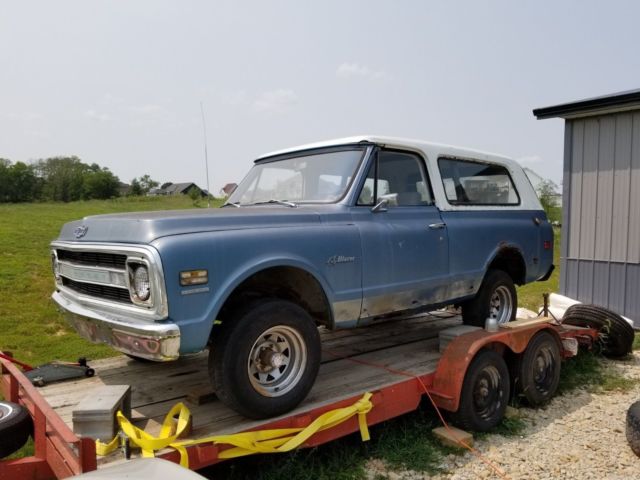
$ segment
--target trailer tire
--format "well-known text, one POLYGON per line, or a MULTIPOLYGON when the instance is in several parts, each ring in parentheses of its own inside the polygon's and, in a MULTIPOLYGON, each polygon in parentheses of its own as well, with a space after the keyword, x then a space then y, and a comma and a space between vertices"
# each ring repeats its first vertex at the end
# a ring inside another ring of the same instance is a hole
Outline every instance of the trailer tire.
POLYGON ((510 275, 502 270, 494 269, 488 270, 476 295, 473 299, 467 301, 462 304, 462 314, 464 323, 470 325, 484 327, 486 319, 490 316, 496 318, 499 324, 509 322, 515 319, 517 307, 517 294, 513 280, 510 275))
POLYGON ((626 419, 626 426, 625 431, 627 440, 633 452, 640 457, 640 401, 637 401, 628 408, 626 419))
POLYGON ((549 332, 541 331, 532 338, 523 354, 519 358, 515 385, 517 393, 525 397, 530 406, 539 406, 545 404, 551 399, 557 390, 560 378, 561 360, 560 348, 555 338, 549 332))
POLYGON ((508 369, 504 358, 495 351, 484 349, 478 352, 470 364, 464 378, 458 410, 450 415, 453 424, 465 430, 485 432, 493 428, 500 423, 504 416, 509 398, 510 390, 510 381, 508 369))
POLYGON ((303 308, 291 302, 277 299, 263 299, 248 306, 233 320, 224 322, 221 329, 214 335, 209 356, 209 373, 217 396, 223 403, 244 416, 256 419, 272 417, 290 411, 304 399, 313 385, 319 369, 321 353, 319 332, 312 318, 303 308))
POLYGON ((626 320, 616 313, 604 308, 593 305, 576 304, 569 307, 563 316, 562 323, 569 325, 579 326, 593 328, 599 330, 599 340, 602 353, 606 356, 616 358, 623 357, 632 352, 632 346, 634 338, 634 333, 633 329, 626 320))
POLYGON ((3 458, 13 453, 23 446, 33 431, 33 424, 28 410, 24 407, 15 403, 0 401, 0 458, 3 458))

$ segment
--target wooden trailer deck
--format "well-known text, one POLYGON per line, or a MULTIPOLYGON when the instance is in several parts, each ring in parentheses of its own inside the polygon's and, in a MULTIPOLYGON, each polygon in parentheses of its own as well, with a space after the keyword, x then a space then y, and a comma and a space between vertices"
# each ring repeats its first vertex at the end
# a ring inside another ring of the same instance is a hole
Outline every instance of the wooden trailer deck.
MULTIPOLYGON (((438 335, 440 330, 461 324, 461 318, 449 312, 442 311, 418 316, 401 321, 388 322, 356 329, 321 332, 323 352, 319 375, 307 399, 295 410, 279 418, 291 417, 397 383, 404 382, 407 378, 369 364, 382 365, 389 368, 422 376, 435 372, 440 357, 438 335)), ((103 385, 130 384, 132 389, 132 419, 136 425, 156 435, 163 418, 175 403, 183 401, 193 414, 193 429, 190 439, 257 429, 262 425, 273 424, 279 419, 249 420, 239 415, 214 398, 207 403, 198 405, 188 400, 190 394, 201 394, 210 389, 207 371, 207 354, 203 353, 168 363, 141 363, 122 356, 90 362, 96 373, 95 377, 53 384, 40 388, 39 392, 62 420, 72 429, 72 412, 78 403, 95 388, 103 385)), ((120 461, 124 458, 119 452, 106 457, 98 457, 98 466, 120 461)))

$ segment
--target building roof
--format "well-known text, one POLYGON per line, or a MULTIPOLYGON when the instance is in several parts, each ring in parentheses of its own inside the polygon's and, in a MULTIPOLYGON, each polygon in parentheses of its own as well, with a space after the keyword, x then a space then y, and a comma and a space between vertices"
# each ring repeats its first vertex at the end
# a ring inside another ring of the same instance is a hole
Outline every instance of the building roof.
POLYGON ((168 186, 164 189, 165 192, 170 194, 175 193, 182 193, 187 190, 192 186, 198 186, 193 183, 194 182, 187 182, 185 183, 175 183, 168 186))
POLYGON ((640 89, 636 89, 612 94, 580 100, 568 103, 534 109, 532 114, 539 119, 543 119, 559 117, 564 119, 579 117, 622 111, 627 110, 640 109, 640 89))

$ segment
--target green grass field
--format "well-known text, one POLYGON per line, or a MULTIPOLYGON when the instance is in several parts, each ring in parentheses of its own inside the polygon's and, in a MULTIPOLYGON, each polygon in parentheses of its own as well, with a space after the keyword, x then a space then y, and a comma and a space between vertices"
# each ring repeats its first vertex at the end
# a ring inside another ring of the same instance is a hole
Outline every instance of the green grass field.
MULTIPOLYGON (((39 364, 55 359, 72 361, 83 355, 91 359, 113 356, 115 352, 109 348, 88 343, 73 332, 49 299, 54 286, 50 265, 49 242, 54 239, 63 223, 88 215, 129 211, 196 208, 188 197, 145 197, 100 201, 92 201, 63 204, 56 203, 0 205, 0 250, 2 257, 0 265, 0 350, 12 350, 16 357, 28 363, 39 364)), ((436 473, 441 457, 453 451, 438 445, 430 431, 439 423, 432 408, 426 404, 417 411, 372 428, 372 441, 361 443, 358 435, 353 435, 325 446, 278 456, 258 456, 226 463, 211 469, 207 474, 217 478, 290 478, 311 477, 320 479, 349 478, 365 478, 365 461, 372 458, 381 459, 391 466, 436 473)), ((557 269, 548 282, 527 285, 518 289, 520 305, 535 309, 540 305, 543 292, 557 291, 558 275, 557 269)), ((588 372, 596 372, 599 364, 587 359, 577 371, 577 382, 566 380, 569 389, 578 384, 589 383, 590 378, 602 378, 588 372)), ((499 434, 517 435, 523 425, 511 420, 498 427, 499 434)), ((556 230, 556 264, 558 266, 559 234, 556 230)), ((31 446, 26 446, 17 456, 31 454, 31 446)))
POLYGON ((55 309, 50 297, 54 287, 50 263, 49 243, 56 238, 61 227, 67 221, 79 219, 88 215, 145 210, 180 209, 195 208, 192 201, 186 196, 174 197, 140 197, 109 200, 66 203, 0 204, 0 350, 12 351, 16 357, 28 363, 35 364, 43 363, 54 359, 74 361, 80 356, 95 359, 114 355, 114 350, 87 342, 71 331, 61 314, 55 309))

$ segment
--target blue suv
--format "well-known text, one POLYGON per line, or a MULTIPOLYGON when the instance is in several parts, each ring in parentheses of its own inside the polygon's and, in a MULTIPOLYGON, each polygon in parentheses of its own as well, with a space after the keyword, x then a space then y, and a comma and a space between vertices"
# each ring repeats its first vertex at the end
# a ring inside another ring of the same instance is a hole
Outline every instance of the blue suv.
POLYGON ((94 216, 66 224, 51 249, 56 288, 52 297, 81 335, 95 342, 104 342, 134 358, 163 361, 209 348, 210 377, 220 400, 246 416, 260 418, 281 414, 295 407, 308 393, 319 369, 321 348, 317 325, 338 330, 451 305, 461 306, 464 323, 481 326, 492 316, 500 324, 514 319, 518 302, 514 286, 548 278, 553 268, 553 230, 522 167, 508 158, 466 149, 406 139, 364 136, 312 144, 260 157, 221 209, 154 212, 94 216))

